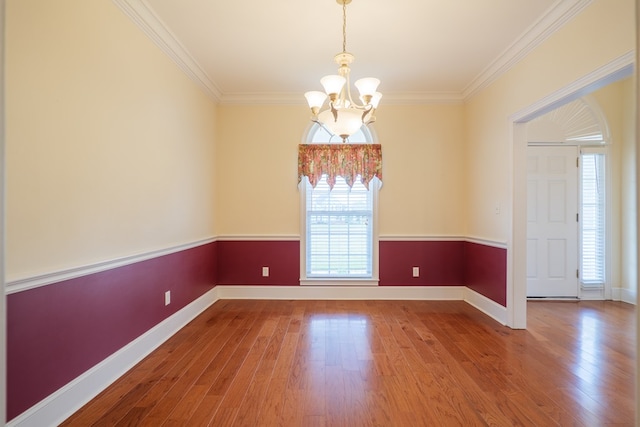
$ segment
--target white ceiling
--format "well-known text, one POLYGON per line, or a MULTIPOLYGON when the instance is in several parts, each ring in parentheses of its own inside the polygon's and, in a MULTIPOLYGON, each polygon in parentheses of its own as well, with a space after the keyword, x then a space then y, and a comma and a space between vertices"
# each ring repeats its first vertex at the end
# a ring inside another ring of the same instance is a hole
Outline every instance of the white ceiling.
MULTIPOLYGON (((362 77, 378 77, 382 82, 379 89, 384 95, 383 101, 463 100, 510 66, 588 4, 588 0, 354 0, 347 7, 347 50, 357 57, 352 67, 352 80, 362 77)), ((332 57, 342 50, 342 7, 334 0, 255 0, 251 1, 215 0, 114 0, 133 20, 215 99, 221 102, 304 102, 303 93, 308 90, 322 90, 318 79, 327 74, 335 74, 337 68, 332 57)))

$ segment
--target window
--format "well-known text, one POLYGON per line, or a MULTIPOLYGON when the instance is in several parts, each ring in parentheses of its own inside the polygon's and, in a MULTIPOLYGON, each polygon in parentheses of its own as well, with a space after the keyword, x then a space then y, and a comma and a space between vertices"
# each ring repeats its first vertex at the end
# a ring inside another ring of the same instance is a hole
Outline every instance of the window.
POLYGON ((358 179, 351 189, 342 177, 337 178, 332 190, 327 183, 327 175, 324 175, 314 189, 306 180, 306 277, 372 278, 373 269, 372 263, 373 243, 373 201, 372 193, 358 179))
MULTIPOLYGON (((382 182, 375 176, 368 183, 368 188, 361 181, 361 175, 356 175, 351 188, 343 176, 336 176, 333 188, 330 188, 328 175, 324 172, 319 178, 316 174, 316 186, 312 187, 309 177, 303 176, 300 181, 301 211, 301 284, 349 284, 378 285, 377 192, 382 182)), ((305 140, 313 144, 327 144, 331 136, 322 128, 314 124, 305 140)), ((360 132, 351 137, 359 143, 371 143, 371 133, 364 125, 360 132)), ((345 147, 341 141, 336 141, 332 149, 345 147)))
POLYGON ((583 148, 581 156, 581 219, 580 223, 581 257, 580 279, 583 287, 601 287, 605 285, 606 243, 605 223, 606 219, 605 155, 602 149, 592 148, 583 148))

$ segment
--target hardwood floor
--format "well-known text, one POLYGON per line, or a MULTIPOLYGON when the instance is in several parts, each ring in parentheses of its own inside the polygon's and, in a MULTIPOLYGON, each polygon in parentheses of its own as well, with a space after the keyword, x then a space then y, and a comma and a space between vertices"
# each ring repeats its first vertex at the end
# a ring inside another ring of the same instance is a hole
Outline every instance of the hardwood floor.
POLYGON ((635 307, 617 302, 528 302, 528 330, 505 328, 462 301, 287 301, 223 300, 216 303, 65 422, 64 426, 178 426, 509 426, 634 426, 635 392, 635 307))

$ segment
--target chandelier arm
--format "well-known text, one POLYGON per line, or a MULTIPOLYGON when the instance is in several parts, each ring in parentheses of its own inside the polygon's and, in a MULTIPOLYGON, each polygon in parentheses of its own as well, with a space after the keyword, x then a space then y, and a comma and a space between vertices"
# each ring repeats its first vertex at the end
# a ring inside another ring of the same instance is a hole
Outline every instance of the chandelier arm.
POLYGON ((346 86, 346 91, 348 100, 350 104, 350 105, 358 107, 357 106, 359 105, 353 101, 351 93, 350 74, 350 72, 346 75, 347 79, 345 86, 346 86))
POLYGON ((368 125, 374 123, 376 120, 375 113, 375 109, 372 109, 371 111, 371 115, 368 121, 365 123, 363 124, 368 125))
MULTIPOLYGON (((347 86, 345 90, 346 96, 346 100, 348 100, 349 106, 353 106, 357 105, 353 102, 351 94, 350 85, 348 88, 347 86)), ((347 105, 345 102, 343 105, 347 105)))
MULTIPOLYGON (((340 93, 339 102, 339 106, 344 107, 346 106, 346 95, 349 89, 350 82, 349 79, 349 73, 347 72, 344 76, 346 79, 345 85, 343 87, 340 93)), ((334 112, 334 116, 338 113, 334 112)), ((333 113, 334 109, 332 109, 333 113)), ((343 71, 345 70, 340 70, 343 71)))
POLYGON ((366 112, 368 112, 370 111, 372 107, 369 103, 369 105, 359 105, 354 103, 352 104, 351 104, 349 108, 354 110, 358 110, 366 112))
POLYGON ((330 109, 332 114, 334 118, 334 121, 337 122, 338 120, 338 111, 335 107, 332 101, 330 104, 330 109))
POLYGON ((330 135, 330 141, 333 136, 334 136, 332 132, 327 128, 327 126, 316 117, 311 119, 312 122, 315 123, 324 130, 330 135))
POLYGON ((368 114, 374 110, 370 104, 367 109, 366 106, 361 116, 361 120, 363 124, 367 123, 371 123, 369 122, 365 122, 365 119, 368 114))

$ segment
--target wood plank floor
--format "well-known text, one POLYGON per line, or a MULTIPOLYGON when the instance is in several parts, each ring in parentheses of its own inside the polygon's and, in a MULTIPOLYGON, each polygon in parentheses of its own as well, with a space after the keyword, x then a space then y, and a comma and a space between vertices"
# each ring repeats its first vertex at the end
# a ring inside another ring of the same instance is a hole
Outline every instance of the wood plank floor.
POLYGON ((528 302, 528 330, 507 329, 462 301, 289 301, 223 300, 216 303, 65 422, 65 426, 510 426, 634 426, 635 392, 635 307, 620 302, 528 302))

